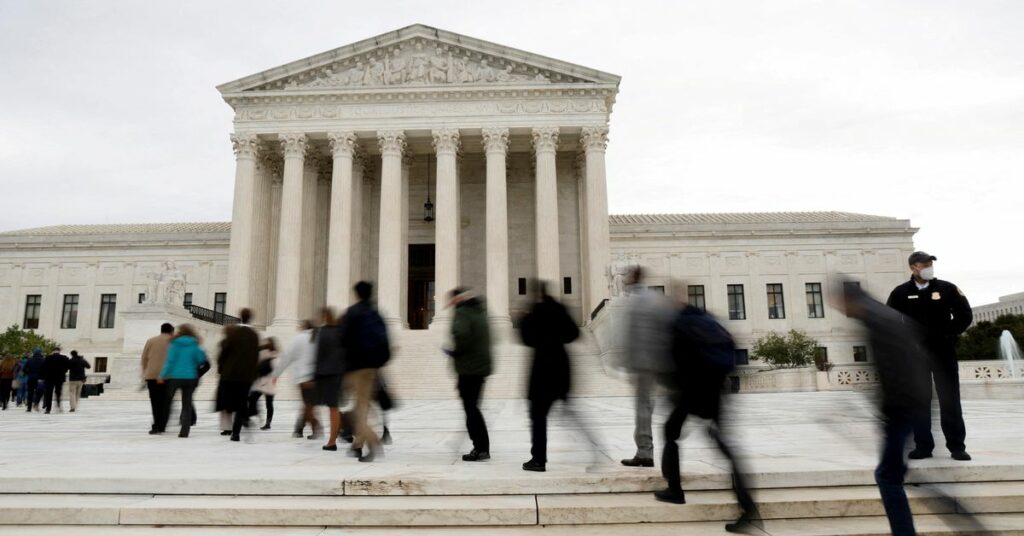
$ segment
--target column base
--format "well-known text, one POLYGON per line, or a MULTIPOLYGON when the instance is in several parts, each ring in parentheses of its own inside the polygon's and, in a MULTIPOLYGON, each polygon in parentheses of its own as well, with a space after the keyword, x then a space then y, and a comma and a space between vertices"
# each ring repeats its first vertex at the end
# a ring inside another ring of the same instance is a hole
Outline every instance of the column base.
POLYGON ((299 320, 295 319, 275 319, 271 324, 266 327, 264 335, 276 337, 279 345, 288 340, 298 332, 298 328, 300 324, 299 320))
POLYGON ((492 344, 503 343, 511 341, 513 337, 513 324, 510 316, 488 316, 488 322, 491 333, 492 344))

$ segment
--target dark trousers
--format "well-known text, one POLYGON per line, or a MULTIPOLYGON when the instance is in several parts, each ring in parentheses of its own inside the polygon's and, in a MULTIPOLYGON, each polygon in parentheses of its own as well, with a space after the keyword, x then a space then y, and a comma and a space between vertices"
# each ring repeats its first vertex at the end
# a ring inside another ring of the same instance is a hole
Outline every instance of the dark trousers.
POLYGON ((39 400, 37 394, 38 382, 39 382, 38 378, 29 377, 27 381, 26 396, 27 411, 31 411, 34 406, 38 406, 39 400))
POLYGON ((485 376, 459 375, 457 386, 466 416, 466 426, 475 450, 479 452, 489 452, 489 436, 485 421, 479 408, 479 404, 485 380, 485 376))
POLYGON ((875 471, 875 477, 893 536, 912 536, 916 534, 909 504, 903 485, 907 467, 904 458, 904 446, 914 427, 915 420, 919 422, 921 418, 913 419, 905 417, 889 417, 884 424, 884 441, 879 464, 875 471))
POLYGON ((13 379, 0 379, 0 405, 3 409, 7 409, 11 396, 13 379))
MULTIPOLYGON (((681 492, 680 458, 678 442, 684 423, 691 412, 686 403, 679 395, 673 395, 674 408, 664 426, 665 436, 665 445, 662 458, 662 473, 670 489, 681 492)), ((737 501, 744 513, 753 514, 756 508, 745 481, 739 462, 728 445, 721 436, 718 416, 711 418, 713 425, 711 429, 711 435, 716 442, 718 448, 729 460, 732 468, 733 486, 737 501)))
POLYGON ((152 430, 157 431, 164 431, 168 417, 167 413, 168 409, 167 402, 167 384, 162 384, 155 380, 146 380, 147 389, 150 401, 153 423, 152 430))
POLYGON ((182 394, 180 422, 181 430, 181 435, 188 435, 193 422, 194 414, 193 395, 199 380, 173 379, 166 380, 166 397, 162 415, 164 420, 161 423, 160 430, 164 430, 170 415, 171 407, 176 392, 180 390, 182 394))
POLYGON ((56 397, 57 407, 60 409, 63 386, 64 382, 62 381, 45 381, 45 387, 44 402, 43 406, 46 411, 50 411, 51 409, 54 397, 56 397))
POLYGON ((266 395, 258 391, 252 391, 249 395, 248 404, 250 416, 255 416, 259 414, 257 404, 261 395, 265 396, 266 404, 266 416, 265 425, 270 425, 272 421, 274 413, 274 395, 266 395))
POLYGON ((532 446, 531 451, 532 460, 542 463, 547 463, 546 451, 547 445, 547 417, 556 399, 550 398, 538 398, 530 401, 531 437, 532 446))
MULTIPOLYGON (((934 380, 935 389, 939 402, 941 428, 946 440, 946 446, 950 452, 959 452, 965 450, 966 429, 962 414, 958 363, 954 352, 951 356, 948 350, 942 353, 935 351, 936 355, 931 362, 931 375, 934 380)), ((930 411, 920 419, 914 429, 916 449, 930 452, 935 448, 935 442, 931 429, 931 413, 930 411)))

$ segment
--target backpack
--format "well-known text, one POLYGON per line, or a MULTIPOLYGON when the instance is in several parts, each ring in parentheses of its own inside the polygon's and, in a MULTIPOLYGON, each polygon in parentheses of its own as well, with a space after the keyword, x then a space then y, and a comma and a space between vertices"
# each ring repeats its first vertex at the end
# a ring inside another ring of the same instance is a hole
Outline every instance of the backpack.
POLYGON ((390 347, 386 327, 382 318, 376 310, 368 309, 363 316, 361 324, 360 349, 364 355, 371 356, 375 360, 378 367, 384 365, 390 358, 390 347))
MULTIPOLYGON (((728 374, 735 368, 735 342, 727 330, 710 315, 695 308, 689 308, 681 312, 676 323, 677 336, 682 339, 692 356, 678 356, 687 359, 695 359, 699 361, 695 363, 722 375, 728 374)), ((679 370, 685 370, 689 367, 684 363, 680 363, 679 370)))

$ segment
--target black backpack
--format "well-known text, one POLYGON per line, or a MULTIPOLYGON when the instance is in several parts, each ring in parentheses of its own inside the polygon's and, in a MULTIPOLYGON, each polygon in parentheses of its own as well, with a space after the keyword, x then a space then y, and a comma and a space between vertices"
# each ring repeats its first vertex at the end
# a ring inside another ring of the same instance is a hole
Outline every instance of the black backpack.
MULTIPOLYGON (((712 316, 696 308, 690 307, 680 312, 676 325, 676 336, 682 339, 687 350, 685 356, 677 356, 677 358, 700 360, 698 364, 722 375, 729 374, 735 367, 736 348, 734 340, 728 331, 712 316)), ((686 363, 678 363, 680 371, 689 369, 686 363)))

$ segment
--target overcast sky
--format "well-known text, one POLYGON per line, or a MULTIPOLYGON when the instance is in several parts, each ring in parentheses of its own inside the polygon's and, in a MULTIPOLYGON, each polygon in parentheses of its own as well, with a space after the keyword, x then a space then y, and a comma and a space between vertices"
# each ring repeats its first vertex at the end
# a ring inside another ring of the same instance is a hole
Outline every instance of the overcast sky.
POLYGON ((938 256, 937 276, 958 283, 975 305, 1024 289, 1022 194, 1024 179, 1024 1, 793 1, 739 2, 715 0, 666 2, 598 1, 263 2, 14 1, 0 0, 0 230, 69 223, 220 221, 230 220, 234 161, 228 138, 233 114, 215 89, 215 85, 414 23, 421 23, 621 75, 623 79, 612 118, 608 162, 610 209, 614 213, 838 210, 909 218, 920 229, 915 245, 938 256))

